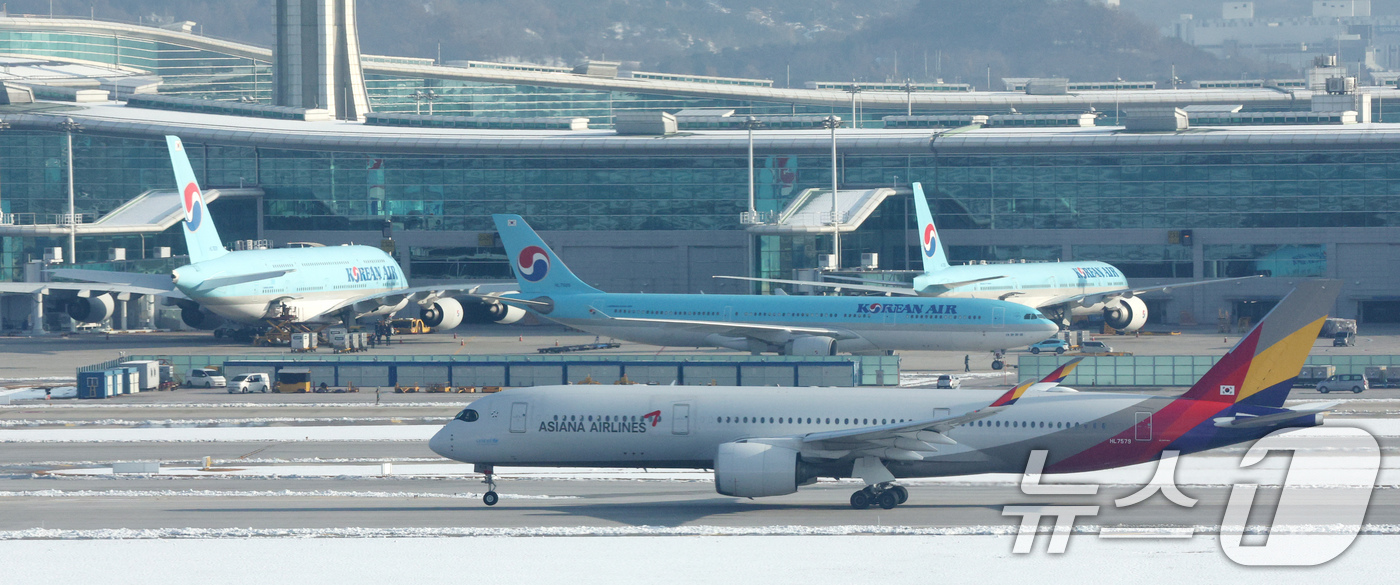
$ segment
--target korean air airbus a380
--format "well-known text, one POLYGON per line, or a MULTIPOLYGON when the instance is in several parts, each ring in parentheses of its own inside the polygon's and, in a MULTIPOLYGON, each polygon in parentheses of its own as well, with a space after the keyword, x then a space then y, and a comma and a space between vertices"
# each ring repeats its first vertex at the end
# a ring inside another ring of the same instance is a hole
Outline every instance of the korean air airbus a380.
POLYGON ((933 220, 932 214, 920 183, 913 183, 923 273, 915 277, 911 289, 861 279, 851 283, 722 276, 716 278, 826 287, 836 289, 882 293, 894 296, 922 296, 1001 299, 1013 301, 1068 319, 1070 315, 1089 315, 1101 312, 1106 323, 1113 328, 1130 332, 1141 329, 1146 323, 1148 313, 1146 304, 1137 296, 1148 292, 1236 280, 1255 277, 1231 278, 1147 287, 1130 287, 1122 273, 1109 263, 1093 261, 1051 262, 1017 264, 965 265, 950 265, 933 220))
POLYGON ((1067 363, 1038 384, 1024 383, 1005 393, 965 390, 732 387, 682 386, 555 386, 511 389, 473 402, 430 440, 429 447, 443 457, 476 464, 491 487, 484 502, 495 505, 494 466, 563 466, 714 469, 716 491, 738 497, 781 496, 824 477, 862 479, 867 485, 849 498, 853 507, 895 507, 908 497, 897 479, 991 473, 1023 473, 1032 450, 1046 450, 1045 473, 1070 473, 1131 465, 1158 459, 1166 451, 1192 453, 1258 439, 1278 429, 1315 426, 1334 402, 1282 408, 1341 286, 1338 281, 1303 282, 1193 386, 1178 398, 1113 393, 1042 392, 1063 380, 1075 363, 1067 363))
POLYGON ((523 306, 542 317, 586 332, 652 345, 680 347, 722 347, 754 352, 776 352, 789 355, 833 355, 837 352, 870 353, 897 350, 942 350, 973 351, 996 350, 1043 340, 1057 331, 1057 326, 1035 310, 1019 304, 995 300, 962 298, 878 299, 843 297, 744 295, 619 294, 601 292, 578 279, 518 215, 494 215, 494 220, 518 280, 520 293, 491 298, 501 302, 523 306))
MULTIPOLYGON (((246 325, 279 319, 300 323, 329 323, 349 321, 362 317, 391 314, 415 303, 428 325, 443 330, 454 328, 463 320, 463 306, 450 295, 477 292, 475 285, 409 287, 394 259, 378 248, 358 245, 285 249, 229 251, 224 248, 178 136, 166 136, 185 215, 182 224, 191 264, 175 269, 168 278, 156 275, 68 269, 52 271, 58 276, 114 285, 105 289, 120 294, 125 286, 140 286, 138 295, 158 290, 181 306, 183 320, 192 327, 212 329, 226 320, 246 325)), ((91 298, 110 299, 109 295, 97 294, 91 298)), ((524 314, 516 309, 513 321, 524 314)))

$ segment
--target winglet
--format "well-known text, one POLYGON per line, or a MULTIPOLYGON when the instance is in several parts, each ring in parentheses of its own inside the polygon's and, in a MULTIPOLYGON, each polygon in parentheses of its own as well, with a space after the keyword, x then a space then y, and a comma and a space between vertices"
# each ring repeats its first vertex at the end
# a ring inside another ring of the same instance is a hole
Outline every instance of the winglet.
POLYGON ((927 199, 920 183, 916 182, 912 184, 915 200, 918 233, 924 272, 930 274, 946 269, 949 265, 944 249, 939 239, 927 199))
POLYGON ((1015 403, 1028 389, 1038 384, 1058 384, 1065 380, 1084 358, 1077 357, 1057 367, 1057 368, 1039 381, 1027 381, 1017 385, 988 406, 994 407, 1007 406, 1015 403))

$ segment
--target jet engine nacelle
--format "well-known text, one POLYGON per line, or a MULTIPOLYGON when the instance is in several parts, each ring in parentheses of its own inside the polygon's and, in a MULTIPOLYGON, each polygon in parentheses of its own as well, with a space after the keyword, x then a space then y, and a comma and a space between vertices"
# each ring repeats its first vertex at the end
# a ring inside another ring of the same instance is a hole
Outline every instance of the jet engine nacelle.
POLYGON ((470 302, 466 307, 466 321, 474 323, 488 323, 511 324, 521 320, 527 313, 523 309, 496 301, 470 302))
POLYGON ((111 295, 104 294, 84 298, 79 296, 68 301, 65 308, 68 315, 76 321, 84 323, 100 323, 114 314, 115 302, 111 295))
POLYGON ((798 452, 793 449, 751 442, 730 442, 719 445, 714 465, 715 484, 717 492, 724 495, 739 497, 758 497, 790 494, 797 491, 798 486, 810 478, 804 476, 798 452))
POLYGON ((835 340, 829 337, 813 336, 799 337, 787 342, 784 347, 784 355, 801 356, 831 356, 836 355, 836 347, 835 340))
POLYGON ((1146 324, 1148 313, 1147 307, 1143 301, 1137 297, 1119 298, 1116 303, 1111 303, 1105 307, 1103 314, 1106 324, 1115 329, 1130 332, 1139 330, 1146 324))
POLYGON ((430 305, 421 309, 420 318, 424 323, 435 330, 444 331, 454 329, 463 322, 464 312, 462 305, 457 300, 450 298, 441 298, 430 305))
POLYGON ((186 325, 193 328, 201 330, 216 330, 224 323, 225 319, 221 316, 201 307, 195 306, 182 306, 180 312, 182 322, 186 325))

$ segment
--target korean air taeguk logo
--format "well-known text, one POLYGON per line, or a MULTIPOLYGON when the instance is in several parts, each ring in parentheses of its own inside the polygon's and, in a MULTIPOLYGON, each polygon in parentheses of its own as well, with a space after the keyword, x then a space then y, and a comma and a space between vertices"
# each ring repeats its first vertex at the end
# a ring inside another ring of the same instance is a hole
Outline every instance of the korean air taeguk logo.
POLYGON ((520 253, 517 260, 517 268, 522 278, 531 282, 537 282, 541 280, 547 275, 550 265, 550 260, 546 251, 538 246, 527 246, 520 253))
POLYGON ((922 249, 925 255, 932 258, 936 253, 938 243, 937 242, 936 230, 933 223, 928 223, 924 228, 921 241, 922 249))
POLYGON ((193 182, 189 182, 185 187, 183 191, 183 203, 185 214, 185 219, 188 229, 193 232, 198 230, 202 223, 203 208, 202 196, 197 185, 193 182))

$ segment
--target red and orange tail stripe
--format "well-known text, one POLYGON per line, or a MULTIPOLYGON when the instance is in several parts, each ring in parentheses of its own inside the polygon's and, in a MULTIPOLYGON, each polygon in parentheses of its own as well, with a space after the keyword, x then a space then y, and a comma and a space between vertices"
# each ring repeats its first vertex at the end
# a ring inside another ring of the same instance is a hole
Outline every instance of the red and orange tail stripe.
POLYGON ((1004 394, 991 404, 992 407, 1011 405, 1023 395, 1028 389, 1037 384, 1045 383, 1058 384, 1068 377, 1071 373, 1084 358, 1078 357, 1059 366, 1048 375, 1040 380, 1024 382, 1016 386, 1004 394))

